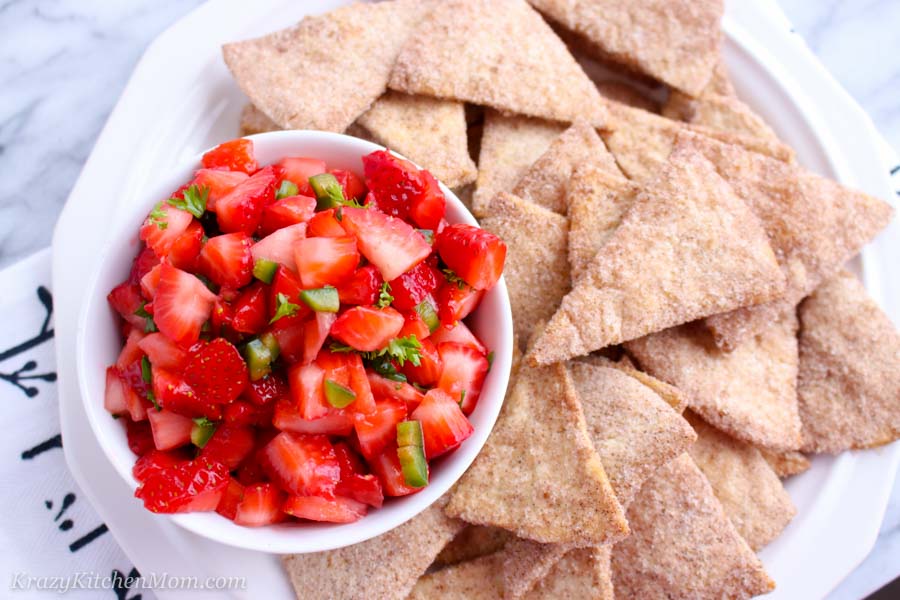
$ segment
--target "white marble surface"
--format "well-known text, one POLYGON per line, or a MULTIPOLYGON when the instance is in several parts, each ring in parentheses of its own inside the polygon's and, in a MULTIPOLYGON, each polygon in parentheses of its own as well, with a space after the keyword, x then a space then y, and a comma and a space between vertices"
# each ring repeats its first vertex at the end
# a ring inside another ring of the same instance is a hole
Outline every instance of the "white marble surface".
MULTIPOLYGON (((193 0, 0 0, 0 187, 0 269, 48 245, 57 216, 95 140, 138 58, 157 34, 200 2, 193 0)), ((900 3, 896 0, 778 0, 800 34, 826 66, 869 113, 884 136, 900 153, 900 36, 896 35, 900 18, 900 3)), ((898 481, 875 549, 868 559, 830 597, 836 600, 860 599, 900 573, 900 485, 898 481)))

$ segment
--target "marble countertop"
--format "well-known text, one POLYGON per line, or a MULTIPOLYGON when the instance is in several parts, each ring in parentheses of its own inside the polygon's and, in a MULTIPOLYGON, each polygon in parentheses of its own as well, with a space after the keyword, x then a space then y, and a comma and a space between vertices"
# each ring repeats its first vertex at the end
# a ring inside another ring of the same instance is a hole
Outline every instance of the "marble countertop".
MULTIPOLYGON (((199 4, 199 0, 133 0, 114 2, 99 0, 0 0, 0 27, 5 41, 0 46, 0 269, 50 244, 53 225, 102 127, 143 50, 163 29, 199 4)), ((893 0, 778 0, 794 27, 825 65, 867 111, 890 144, 900 153, 900 40, 895 31, 900 19, 900 2, 893 0)), ((900 572, 900 484, 898 478, 878 541, 870 557, 829 597, 835 600, 863 598, 900 572)))

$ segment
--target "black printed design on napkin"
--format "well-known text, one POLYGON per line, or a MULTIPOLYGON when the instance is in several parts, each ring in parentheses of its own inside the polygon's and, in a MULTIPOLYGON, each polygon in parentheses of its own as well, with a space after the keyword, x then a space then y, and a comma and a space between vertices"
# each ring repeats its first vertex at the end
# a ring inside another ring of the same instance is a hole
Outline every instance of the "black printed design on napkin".
MULTIPOLYGON (((54 332, 50 325, 53 309, 52 295, 46 287, 40 285, 36 291, 37 296, 45 311, 45 317, 40 329, 36 335, 0 353, 0 362, 16 357, 41 344, 53 338, 54 332)), ((38 388, 25 382, 38 380, 48 382, 55 382, 57 377, 55 372, 36 373, 39 364, 34 360, 27 360, 23 365, 11 372, 0 371, 0 379, 13 385, 19 389, 29 398, 36 396, 39 392, 38 388)))

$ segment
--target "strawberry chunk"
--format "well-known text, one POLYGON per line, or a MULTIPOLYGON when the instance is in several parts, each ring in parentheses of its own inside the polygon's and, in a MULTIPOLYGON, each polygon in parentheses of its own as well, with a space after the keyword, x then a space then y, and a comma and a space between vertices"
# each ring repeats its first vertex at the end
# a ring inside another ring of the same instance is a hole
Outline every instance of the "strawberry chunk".
POLYGON ((114 366, 109 366, 106 371, 105 389, 104 398, 104 407, 111 415, 123 415, 129 413, 129 406, 132 400, 127 396, 136 394, 119 374, 119 369, 114 366))
POLYGON ((229 425, 220 425, 200 452, 199 457, 223 464, 230 470, 236 469, 241 463, 255 449, 255 438, 253 430, 248 427, 241 427, 229 425))
POLYGON ((366 189, 362 179, 357 174, 352 171, 340 169, 328 169, 328 173, 332 174, 341 186, 345 198, 356 200, 362 197, 366 194, 366 189))
POLYGON ((146 243, 160 258, 167 256, 172 246, 181 234, 185 232, 193 220, 193 216, 188 212, 170 205, 168 202, 164 201, 157 204, 145 220, 140 230, 140 239, 146 243))
POLYGON ((200 397, 194 389, 179 375, 161 368, 153 368, 152 376, 153 393, 159 405, 167 411, 190 418, 205 417, 214 420, 221 418, 221 406, 200 397))
POLYGON ((231 477, 225 490, 216 508, 216 512, 231 520, 235 519, 237 508, 243 497, 244 486, 238 481, 235 478, 231 477))
POLYGON ((145 318, 134 314, 143 306, 144 302, 140 285, 126 281, 113 288, 107 296, 107 300, 111 307, 128 323, 140 329, 144 329, 146 322, 145 318))
POLYGON ((300 293, 304 288, 302 283, 296 272, 280 264, 277 270, 270 285, 269 304, 269 311, 270 318, 275 315, 278 305, 278 298, 279 294, 283 294, 289 301, 299 307, 295 315, 303 318, 311 312, 309 308, 300 298, 300 293))
POLYGON ((308 235, 311 237, 339 237, 346 236, 348 232, 337 219, 335 209, 328 209, 317 213, 308 221, 308 235))
POLYGON ((354 522, 362 518, 367 512, 366 505, 353 499, 337 496, 330 498, 326 498, 318 496, 306 496, 290 495, 281 509, 285 512, 298 518, 315 521, 339 523, 347 523, 354 522))
MULTIPOLYGON (((141 278, 140 283, 141 292, 143 297, 152 300, 155 294, 159 281, 161 264, 158 264, 141 278)), ((177 268, 181 268, 170 262, 168 262, 177 268)))
POLYGON ((190 436, 193 425, 193 421, 189 418, 168 410, 157 411, 152 409, 148 414, 154 445, 157 450, 168 450, 190 443, 190 436))
POLYGON ((441 375, 442 371, 442 359, 434 343, 428 339, 422 339, 420 351, 420 363, 418 367, 408 360, 399 370, 412 382, 416 383, 423 386, 430 386, 436 383, 441 375))
POLYGON ((505 243, 495 235, 480 228, 465 224, 455 224, 447 227, 437 236, 435 246, 443 262, 468 284, 477 290, 487 290, 494 286, 501 276, 507 249, 505 243))
POLYGON ((482 354, 486 354, 487 350, 480 341, 462 321, 458 321, 455 325, 450 326, 442 325, 431 335, 430 339, 436 346, 447 342, 452 342, 473 348, 482 354))
POLYGON ((317 356, 315 364, 324 370, 324 380, 329 380, 353 391, 356 398, 345 408, 349 411, 367 414, 375 411, 375 402, 366 375, 361 357, 352 353, 336 353, 328 351, 323 351, 317 356))
POLYGON ((417 492, 425 488, 415 488, 407 485, 402 471, 398 456, 396 442, 386 448, 382 453, 369 462, 373 472, 378 478, 384 491, 384 495, 394 497, 409 495, 417 492))
POLYGON ((322 435, 298 435, 282 431, 264 447, 264 466, 271 479, 290 492, 298 495, 332 494, 340 476, 340 469, 332 446, 327 437, 322 435))
POLYGON ((222 168, 231 171, 241 171, 247 174, 253 174, 259 167, 254 155, 253 141, 247 139, 239 138, 225 142, 206 152, 203 156, 201 161, 204 168, 209 169, 222 168))
POLYGON ((274 485, 269 483, 262 483, 245 487, 242 491, 242 500, 236 505, 234 520, 235 524, 251 527, 257 527, 271 524, 281 521, 283 517, 281 508, 284 501, 285 494, 274 485))
POLYGON ((474 429, 455 400, 443 390, 435 388, 428 392, 422 402, 409 417, 421 423, 423 433, 425 454, 429 461, 456 448, 473 433, 474 429))
POLYGON ((308 196, 297 195, 284 198, 264 207, 259 231, 261 235, 267 236, 280 229, 296 224, 308 222, 314 217, 316 205, 316 199, 308 196))
POLYGON ((413 335, 420 341, 428 338, 431 334, 430 330, 428 326, 416 311, 408 311, 403 313, 404 319, 404 325, 397 337, 406 337, 413 335))
POLYGON ((359 351, 373 351, 383 348, 389 341, 397 336, 404 324, 403 315, 389 307, 383 309, 361 306, 357 306, 346 311, 338 317, 331 329, 331 336, 359 351))
POLYGON ((429 256, 432 249, 422 234, 401 219, 389 216, 378 210, 348 207, 343 207, 341 224, 350 233, 356 236, 360 253, 379 269, 384 279, 389 281, 401 275, 429 256))
POLYGON ((336 313, 316 312, 314 318, 306 322, 304 326, 304 339, 303 362, 307 364, 313 361, 318 355, 337 317, 336 313))
MULTIPOLYGON (((281 318, 271 325, 269 330, 276 338, 280 351, 280 358, 290 364, 303 361, 306 345, 307 326, 308 322, 304 320, 305 316, 301 314, 281 318)), ((274 313, 274 309, 271 309, 270 315, 274 313)))
POLYGON ((154 267, 159 264, 160 259, 150 247, 144 247, 133 261, 129 276, 128 282, 139 284, 144 275, 154 267))
POLYGON ((225 466, 201 460, 194 460, 177 466, 158 470, 148 475, 146 479, 136 491, 135 496, 143 501, 148 510, 158 513, 177 513, 197 511, 210 511, 215 510, 230 481, 225 466))
POLYGON ((485 291, 475 289, 465 284, 461 285, 451 282, 447 282, 437 291, 437 304, 440 321, 446 325, 451 325, 463 319, 474 311, 480 303, 485 291))
POLYGON ((136 456, 142 456, 155 449, 155 445, 149 420, 145 420, 139 422, 135 422, 130 420, 125 420, 127 442, 130 449, 136 456))
POLYGON ((290 402, 281 400, 276 403, 273 418, 273 425, 281 430, 300 434, 346 436, 353 432, 353 421, 352 414, 344 410, 330 409, 324 416, 314 419, 304 419, 297 408, 290 402))
POLYGON ((336 286, 349 278, 359 264, 360 257, 356 241, 353 237, 349 236, 341 237, 313 237, 300 240, 294 244, 294 256, 298 272, 304 288, 318 288, 327 285, 336 286))
POLYGON ((120 352, 115 365, 120 369, 125 369, 135 362, 142 358, 143 352, 139 345, 140 341, 146 336, 140 329, 134 328, 128 333, 125 344, 120 352))
POLYGON ((140 457, 135 463, 132 469, 132 473, 135 479, 139 482, 143 482, 152 474, 165 469, 170 469, 187 462, 187 460, 182 454, 184 453, 168 452, 153 449, 140 457))
POLYGON ((325 375, 325 370, 315 363, 303 365, 293 365, 288 372, 288 380, 292 399, 302 418, 310 420, 325 416, 328 412, 329 406, 326 401, 323 390, 323 386, 325 375))
POLYGON ((272 406, 276 401, 287 397, 289 393, 289 387, 282 375, 276 372, 262 379, 251 382, 245 392, 245 398, 257 406, 272 406))
POLYGON ((368 460, 372 460, 380 454, 391 442, 397 439, 396 425, 406 419, 407 413, 406 403, 391 399, 385 399, 375 403, 375 411, 357 420, 354 426, 359 442, 360 451, 368 460))
POLYGON ((215 205, 218 225, 222 231, 227 233, 240 232, 250 235, 256 231, 261 222, 264 208, 275 201, 275 193, 278 178, 273 168, 269 166, 262 169, 243 182, 238 185, 226 195, 218 200, 215 205))
POLYGON ((167 260, 171 265, 183 270, 191 271, 195 269, 198 258, 202 248, 202 242, 204 235, 204 231, 199 221, 193 220, 186 230, 176 238, 172 244, 167 256, 167 260))
POLYGON ((284 178, 296 184, 300 194, 308 196, 314 196, 314 192, 308 182, 309 178, 315 175, 327 172, 327 166, 325 162, 319 159, 307 157, 286 157, 276 164, 284 171, 284 178))
POLYGON ((406 311, 412 310, 435 290, 442 279, 439 272, 426 262, 423 261, 411 269, 390 282, 391 294, 394 298, 392 305, 399 310, 406 311))
POLYGON ((443 343, 437 346, 442 364, 440 376, 436 386, 443 390, 460 403, 464 413, 468 415, 473 411, 478 400, 489 365, 486 356, 469 346, 453 343, 443 343))
POLYGON ((246 233, 231 233, 213 237, 208 240, 200 253, 199 264, 204 274, 217 285, 233 289, 237 289, 249 284, 252 278, 253 260, 252 249, 252 240, 246 233))
POLYGON ((257 334, 263 331, 268 323, 268 291, 263 283, 259 282, 245 289, 234 303, 231 324, 232 329, 237 332, 247 334, 257 334))
POLYGON ((367 265, 356 270, 353 275, 338 287, 339 298, 342 305, 371 305, 377 302, 383 280, 381 275, 377 268, 372 265, 367 265))
POLYGON ((424 397, 424 394, 408 383, 395 381, 388 379, 368 370, 367 376, 372 392, 376 400, 390 398, 402 401, 406 404, 408 412, 412 412, 420 403, 424 397))
POLYGON ((341 477, 335 491, 338 496, 348 497, 378 509, 382 506, 384 497, 380 482, 376 476, 364 473, 362 461, 350 447, 344 442, 334 443, 335 452, 340 466, 341 477))
POLYGON ((153 302, 153 317, 159 331, 178 344, 187 345, 197 341, 202 325, 209 317, 216 298, 198 278, 184 271, 177 269, 163 263, 160 267, 160 276, 153 302))
POLYGON ((234 171, 224 170, 220 168, 212 169, 203 168, 195 172, 194 178, 189 185, 196 185, 198 189, 207 188, 208 192, 206 209, 215 213, 215 205, 218 200, 225 196, 236 187, 243 182, 248 179, 248 174, 242 171, 234 171))
POLYGON ((254 261, 265 259, 281 264, 294 271, 297 270, 294 254, 295 244, 306 237, 306 223, 298 223, 277 230, 253 245, 251 251, 254 261))
POLYGON ((443 217, 446 201, 433 177, 429 173, 420 170, 410 162, 399 158, 386 151, 377 151, 363 157, 365 181, 379 209, 389 215, 405 219, 408 215, 419 227, 434 229, 443 217))
POLYGON ((215 404, 228 404, 241 395, 248 383, 248 370, 246 364, 237 349, 223 338, 217 338, 209 342, 199 344, 192 349, 184 371, 184 378, 201 400, 215 404))

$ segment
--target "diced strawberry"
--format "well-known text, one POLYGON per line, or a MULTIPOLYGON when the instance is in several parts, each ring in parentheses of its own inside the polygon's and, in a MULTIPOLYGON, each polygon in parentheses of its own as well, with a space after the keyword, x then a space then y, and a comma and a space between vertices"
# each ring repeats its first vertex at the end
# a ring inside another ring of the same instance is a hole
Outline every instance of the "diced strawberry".
POLYGON ((284 489, 295 494, 332 494, 340 476, 340 469, 332 446, 327 437, 320 435, 299 435, 282 431, 265 446, 264 453, 265 458, 264 465, 269 476, 284 489))
POLYGON ((308 236, 313 237, 342 237, 347 235, 347 231, 336 217, 336 213, 335 209, 328 209, 317 213, 308 221, 308 236))
POLYGON ((392 306, 400 310, 412 310, 435 290, 442 279, 441 275, 426 262, 421 262, 389 283, 391 287, 391 294, 394 298, 392 306))
POLYGON ((376 401, 390 398, 402 401, 406 404, 408 412, 412 412, 417 407, 424 397, 424 394, 408 383, 390 380, 370 371, 367 374, 367 378, 376 401))
POLYGON ((372 265, 367 265, 356 270, 353 275, 338 287, 340 301, 341 305, 374 305, 378 299, 381 286, 383 282, 382 276, 376 267, 372 265))
POLYGON ((172 244, 167 257, 169 263, 179 269, 191 271, 195 269, 197 262, 203 243, 204 231, 202 226, 199 221, 194 220, 183 233, 176 238, 172 244))
POLYGON ((318 288, 327 285, 336 286, 350 277, 358 265, 360 257, 355 238, 349 236, 341 237, 313 237, 300 240, 294 244, 295 260, 302 284, 306 288, 318 288))
POLYGON ((281 318, 271 325, 269 330, 277 340, 280 352, 279 356, 288 363, 295 363, 303 361, 306 344, 306 330, 308 321, 304 320, 304 314, 299 314, 281 318))
POLYGON ((203 273, 218 285, 234 289, 238 289, 248 284, 252 280, 253 258, 251 250, 252 242, 251 238, 245 233, 231 233, 213 237, 208 240, 200 253, 199 264, 203 273))
POLYGON ((245 392, 245 397, 257 406, 272 406, 277 400, 288 397, 290 389, 287 383, 280 373, 275 372, 262 379, 251 382, 245 392))
POLYGON ((378 456, 391 442, 397 439, 396 425, 407 418, 407 409, 404 402, 391 399, 386 399, 376 402, 375 411, 356 421, 354 426, 359 442, 360 450, 367 460, 371 460, 378 456))
POLYGON ((223 419, 225 423, 230 425, 244 427, 263 425, 270 423, 274 410, 274 406, 268 407, 261 407, 246 401, 239 399, 225 406, 223 413, 223 419))
POLYGON ((107 299, 111 307, 128 323, 138 328, 143 329, 146 322, 145 318, 134 314, 140 309, 144 303, 144 299, 142 295, 140 285, 128 282, 123 282, 117 286, 108 294, 107 299))
POLYGON ((221 515, 231 520, 235 519, 237 508, 243 497, 244 486, 234 478, 230 476, 228 484, 215 510, 221 515))
POLYGON ((357 354, 349 353, 336 353, 325 350, 316 357, 316 364, 324 370, 324 380, 330 380, 353 391, 356 398, 345 408, 349 411, 367 414, 373 412, 375 408, 374 398, 370 388, 361 357, 357 354))
POLYGON ((285 400, 280 400, 276 403, 273 418, 273 424, 280 430, 303 434, 316 434, 342 436, 349 435, 353 430, 353 419, 350 412, 332 408, 325 416, 310 420, 302 418, 298 410, 292 403, 285 400))
POLYGON ((468 284, 477 290, 487 290, 494 286, 501 276, 506 255, 506 244, 495 235, 480 228, 465 224, 454 224, 444 229, 436 238, 435 246, 443 262, 468 284))
POLYGON ((379 309, 363 306, 357 306, 346 311, 338 317, 331 330, 331 336, 359 351, 373 351, 383 348, 389 341, 397 336, 404 324, 404 318, 400 313, 389 307, 379 309))
POLYGON ((411 419, 420 421, 423 433, 425 454, 429 461, 457 447, 474 432, 474 428, 464 414, 456 400, 441 389, 436 388, 429 391, 422 402, 410 416, 411 419))
POLYGON ((306 237, 306 223, 298 223, 277 230, 253 245, 251 251, 254 261, 265 259, 279 263, 296 272, 297 267, 294 256, 294 247, 296 243, 306 237))
POLYGON ((265 329, 269 321, 268 312, 268 291, 266 286, 260 281, 244 290, 233 305, 233 315, 231 325, 234 331, 247 334, 258 334, 265 329))
POLYGON ((373 472, 378 478, 384 491, 384 495, 394 497, 409 495, 417 492, 425 488, 415 488, 407 485, 404 478, 398 456, 396 443, 386 447, 382 453, 369 462, 373 472))
POLYGON ((153 366, 169 370, 177 371, 185 364, 187 357, 187 353, 185 352, 164 335, 160 333, 152 333, 143 337, 138 344, 140 348, 147 356, 153 366))
POLYGON ((168 265, 164 264, 160 267, 160 279, 154 299, 154 320, 159 330, 176 343, 183 345, 192 344, 198 339, 201 327, 209 317, 216 298, 197 277, 168 265))
POLYGON ((379 269, 384 279, 389 281, 409 270, 428 256, 432 249, 423 236, 400 218, 387 216, 381 211, 363 208, 343 207, 341 224, 350 233, 356 236, 360 253, 379 269))
POLYGON ((229 477, 226 468, 221 465, 201 460, 194 460, 174 467, 162 469, 149 474, 146 479, 136 491, 135 496, 143 501, 146 508, 155 513, 176 513, 215 510, 228 485, 229 477))
POLYGON ((341 469, 341 477, 335 491, 338 496, 348 497, 368 505, 378 508, 382 506, 384 498, 380 482, 376 476, 369 474, 365 474, 363 463, 359 456, 344 442, 334 443, 335 452, 341 469))
POLYGON ((462 321, 458 321, 454 326, 441 325, 431 336, 431 341, 436 345, 452 342, 468 346, 473 348, 482 354, 486 354, 487 350, 480 341, 462 321))
POLYGON ((106 371, 104 402, 104 407, 111 415, 123 415, 128 413, 129 403, 127 395, 135 393, 120 376, 118 367, 113 366, 109 366, 106 371))
POLYGON ((254 449, 254 434, 252 429, 248 427, 240 427, 228 425, 220 425, 199 453, 200 457, 223 464, 231 470, 236 469, 241 463, 254 449))
POLYGON ((318 355, 337 317, 336 313, 320 312, 316 312, 313 319, 306 322, 304 330, 304 340, 303 363, 307 364, 313 361, 318 355))
POLYGON ((145 337, 143 331, 137 328, 133 328, 127 336, 125 344, 120 352, 115 365, 120 369, 124 369, 136 361, 140 360, 143 355, 143 353, 139 345, 140 341, 145 337))
POLYGON ((298 518, 322 522, 345 523, 355 522, 363 517, 367 512, 366 505, 353 499, 337 496, 330 498, 318 496, 310 496, 290 495, 281 509, 285 512, 298 518))
POLYGON ((167 256, 172 246, 181 234, 185 232, 193 220, 193 216, 188 212, 173 206, 166 201, 157 204, 151 213, 146 219, 140 229, 140 239, 146 243, 160 258, 167 256))
POLYGON ((167 452, 154 449, 139 457, 132 469, 132 474, 138 482, 142 482, 151 474, 164 469, 172 468, 184 463, 188 460, 183 453, 173 451, 167 452))
POLYGON ((148 420, 137 422, 125 419, 127 443, 130 449, 136 456, 141 456, 155 449, 151 427, 148 420))
POLYGON ((412 199, 409 213, 410 217, 420 228, 436 230, 444 217, 446 208, 446 199, 437 181, 432 174, 426 171, 421 171, 422 192, 412 199))
POLYGON ((323 384, 325 376, 325 370, 315 363, 302 365, 294 364, 288 371, 288 380, 292 399, 302 418, 310 420, 325 416, 328 412, 329 406, 326 401, 323 390, 323 384))
POLYGON ((239 525, 253 527, 263 526, 279 522, 283 518, 281 509, 284 499, 284 494, 274 484, 263 483, 244 487, 242 497, 236 508, 234 522, 239 525))
POLYGON ((204 417, 214 420, 221 418, 221 406, 201 398, 193 388, 179 375, 161 368, 153 368, 152 375, 153 393, 159 405, 168 412, 172 412, 189 418, 204 417))
POLYGON ((351 171, 339 169, 330 169, 327 171, 334 176, 342 188, 345 198, 350 199, 360 199, 366 192, 365 185, 360 177, 355 173, 351 171))
POLYGON ((284 179, 289 180, 297 185, 301 195, 314 196, 312 189, 308 182, 309 178, 315 175, 327 172, 327 166, 325 162, 319 159, 304 157, 287 157, 276 163, 284 170, 284 179))
POLYGON ((316 199, 308 196, 298 195, 283 198, 264 208, 260 225, 259 232, 262 236, 267 236, 280 229, 296 224, 309 222, 315 215, 316 199))
POLYGON ((209 320, 209 334, 216 336, 227 336, 233 331, 231 327, 233 319, 233 310, 230 303, 221 298, 217 298, 214 303, 209 320))
POLYGON ((403 313, 404 319, 404 324, 397 337, 406 337, 413 335, 420 341, 430 337, 430 330, 428 326, 416 311, 408 311, 403 313))
POLYGON ((485 292, 481 290, 477 290, 465 284, 460 287, 457 283, 449 282, 439 288, 437 295, 437 303, 439 319, 444 325, 451 325, 461 320, 473 312, 479 304, 485 292))
POLYGON ((161 264, 158 264, 143 276, 140 281, 140 285, 142 296, 147 299, 152 301, 159 283, 161 264))
POLYGON ((442 366, 440 377, 437 382, 437 386, 452 396, 456 401, 460 403, 464 413, 468 415, 473 411, 478 400, 489 365, 485 355, 469 346, 450 342, 439 344, 437 348, 441 358, 442 366))
POLYGON ((414 165, 408 161, 399 158, 386 151, 377 151, 363 157, 365 182, 379 209, 388 215, 404 218, 416 216, 413 220, 421 227, 433 228, 442 217, 445 200, 432 176, 428 177, 414 165), (424 224, 418 222, 423 219, 424 224))
POLYGON ((428 339, 420 340, 421 345, 420 352, 420 366, 415 366, 412 362, 408 361, 399 369, 410 381, 423 386, 430 386, 436 383, 441 375, 442 371, 442 360, 434 343, 428 339))
POLYGON ((194 180, 188 185, 195 185, 201 189, 205 187, 209 190, 207 198, 206 209, 215 213, 215 205, 218 200, 225 196, 237 186, 248 179, 248 174, 242 171, 232 171, 220 169, 201 169, 195 172, 194 180))
POLYGON ((190 443, 190 438, 193 422, 190 418, 181 415, 168 410, 157 411, 151 410, 148 415, 153 437, 154 445, 157 450, 169 450, 190 443))
POLYGON ((241 395, 248 383, 248 370, 246 364, 237 349, 227 341, 221 338, 217 338, 209 342, 200 344, 191 349, 190 355, 184 370, 184 378, 201 400, 217 404, 228 404, 241 395))
POLYGON ((144 275, 148 272, 160 262, 159 258, 152 249, 148 247, 144 247, 141 251, 135 258, 132 265, 128 281, 134 284, 139 284, 144 275))
POLYGON ((209 169, 222 168, 232 171, 241 171, 247 174, 253 174, 259 167, 254 155, 253 141, 242 138, 237 138, 223 143, 208 151, 204 154, 201 161, 204 168, 209 169))
POLYGON ((226 233, 241 232, 250 235, 254 233, 260 225, 264 208, 274 202, 277 182, 277 175, 270 165, 262 169, 240 184, 216 202, 216 210, 217 222, 221 230, 226 233))

